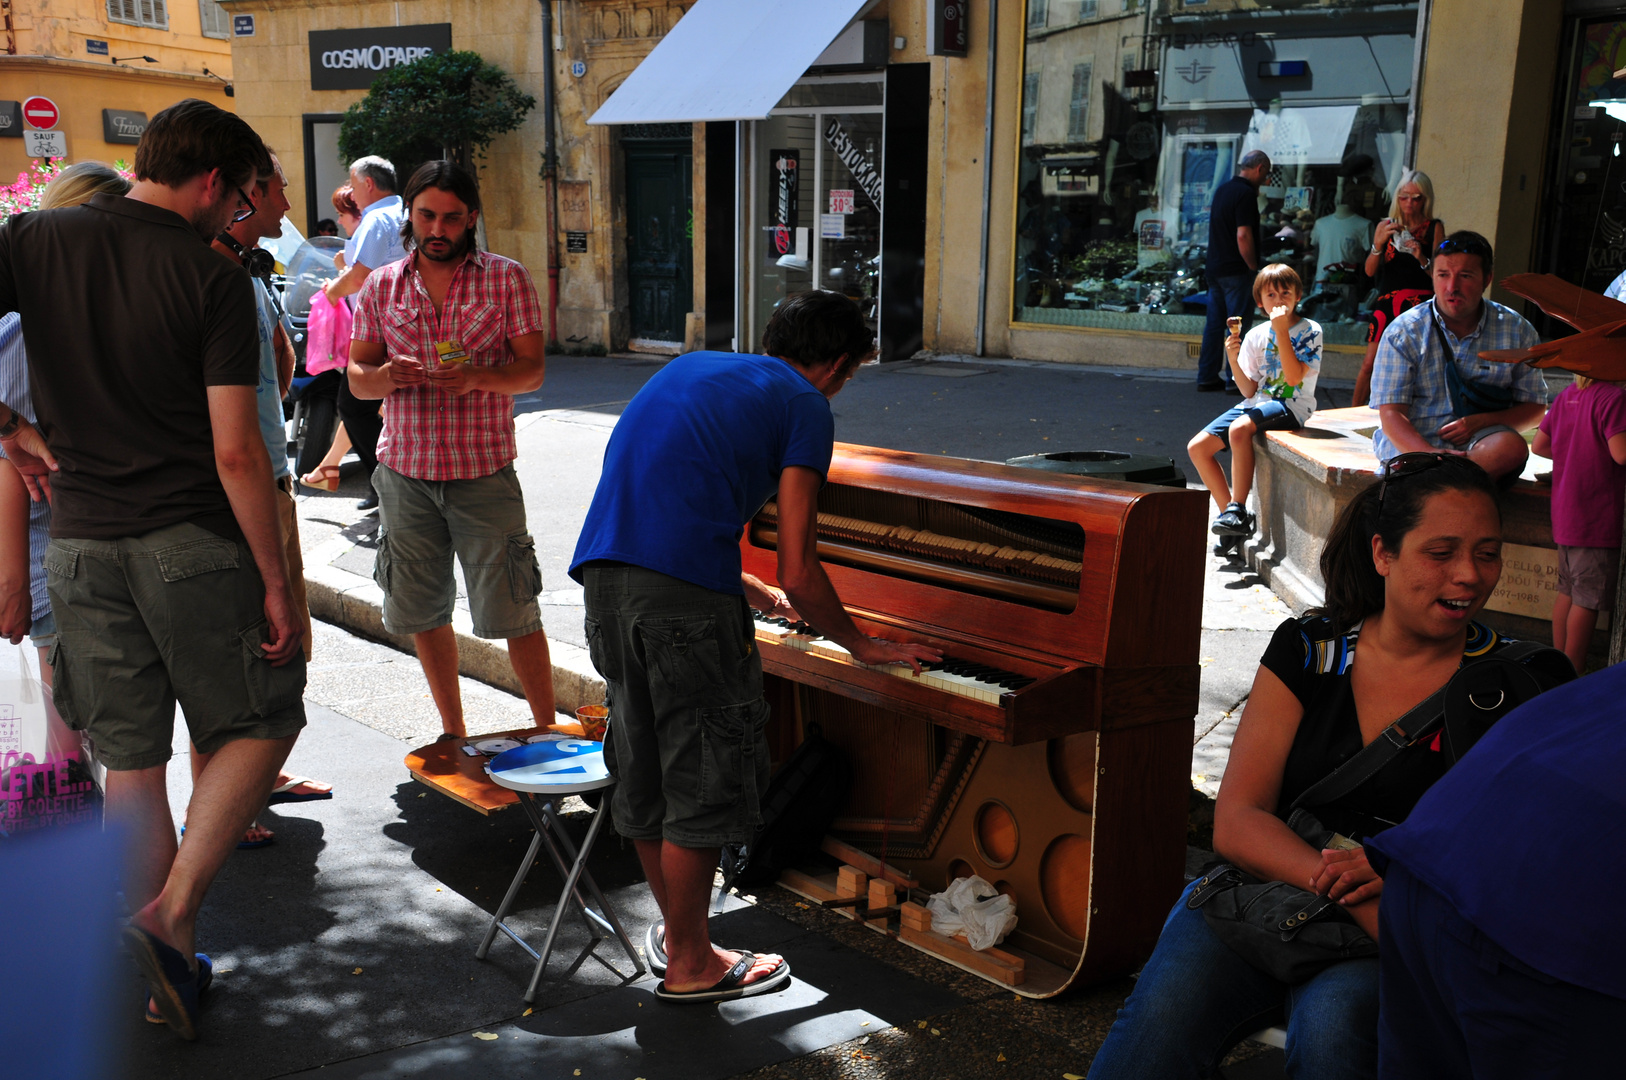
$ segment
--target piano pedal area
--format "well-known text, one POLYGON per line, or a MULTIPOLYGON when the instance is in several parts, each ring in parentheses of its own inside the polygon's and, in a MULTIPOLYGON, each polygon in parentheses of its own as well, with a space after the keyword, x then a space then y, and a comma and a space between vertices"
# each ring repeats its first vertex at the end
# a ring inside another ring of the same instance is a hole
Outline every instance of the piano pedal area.
POLYGON ((926 903, 930 895, 914 877, 834 838, 825 838, 824 852, 838 859, 854 859, 857 864, 842 862, 835 871, 818 874, 793 869, 783 872, 778 883, 788 891, 864 925, 867 929, 891 938, 970 973, 1015 988, 1025 981, 1026 962, 1022 957, 997 947, 973 950, 963 933, 950 936, 935 931, 926 903))

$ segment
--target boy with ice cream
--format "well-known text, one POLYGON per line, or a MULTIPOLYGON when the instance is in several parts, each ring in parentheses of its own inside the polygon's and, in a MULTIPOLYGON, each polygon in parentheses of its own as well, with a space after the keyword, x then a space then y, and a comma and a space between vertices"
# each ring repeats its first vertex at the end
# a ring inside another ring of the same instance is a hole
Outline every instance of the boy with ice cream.
POLYGON ((1256 325, 1242 338, 1239 319, 1229 320, 1225 352, 1244 402, 1222 414, 1189 441, 1188 451, 1195 468, 1221 510, 1210 530, 1219 537, 1247 537, 1255 531, 1255 517, 1245 509, 1254 471, 1253 435, 1259 431, 1301 428, 1315 409, 1315 386, 1322 357, 1322 329, 1316 322, 1301 317, 1296 310, 1303 293, 1301 279, 1291 267, 1277 262, 1260 269, 1253 284, 1253 299, 1268 314, 1269 322, 1256 325), (1225 448, 1232 452, 1232 475, 1230 485, 1215 456, 1225 448))

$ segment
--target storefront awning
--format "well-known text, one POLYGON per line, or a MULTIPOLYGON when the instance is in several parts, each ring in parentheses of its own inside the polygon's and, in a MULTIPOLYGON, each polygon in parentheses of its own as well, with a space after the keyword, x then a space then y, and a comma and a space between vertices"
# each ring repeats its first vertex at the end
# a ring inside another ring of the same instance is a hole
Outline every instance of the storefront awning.
POLYGON ((763 119, 865 5, 868 0, 698 0, 588 121, 594 125, 763 119))

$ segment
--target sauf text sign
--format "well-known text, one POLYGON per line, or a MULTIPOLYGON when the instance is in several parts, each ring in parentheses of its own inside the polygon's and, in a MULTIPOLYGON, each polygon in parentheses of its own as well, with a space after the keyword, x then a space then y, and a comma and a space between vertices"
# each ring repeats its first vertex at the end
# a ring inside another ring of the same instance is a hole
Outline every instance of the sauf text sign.
POLYGON ((312 31, 308 34, 312 90, 368 89, 378 75, 387 69, 451 50, 452 44, 451 23, 443 23, 353 30, 312 31))

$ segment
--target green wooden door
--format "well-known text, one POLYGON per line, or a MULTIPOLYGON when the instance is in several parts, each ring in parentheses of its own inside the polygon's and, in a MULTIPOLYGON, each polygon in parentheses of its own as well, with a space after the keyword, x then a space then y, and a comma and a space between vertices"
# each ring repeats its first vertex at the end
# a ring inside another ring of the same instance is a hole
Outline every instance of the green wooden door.
POLYGON ((628 274, 631 338, 683 342, 686 315, 692 304, 693 278, 691 232, 692 143, 688 140, 624 141, 626 163, 628 274))

